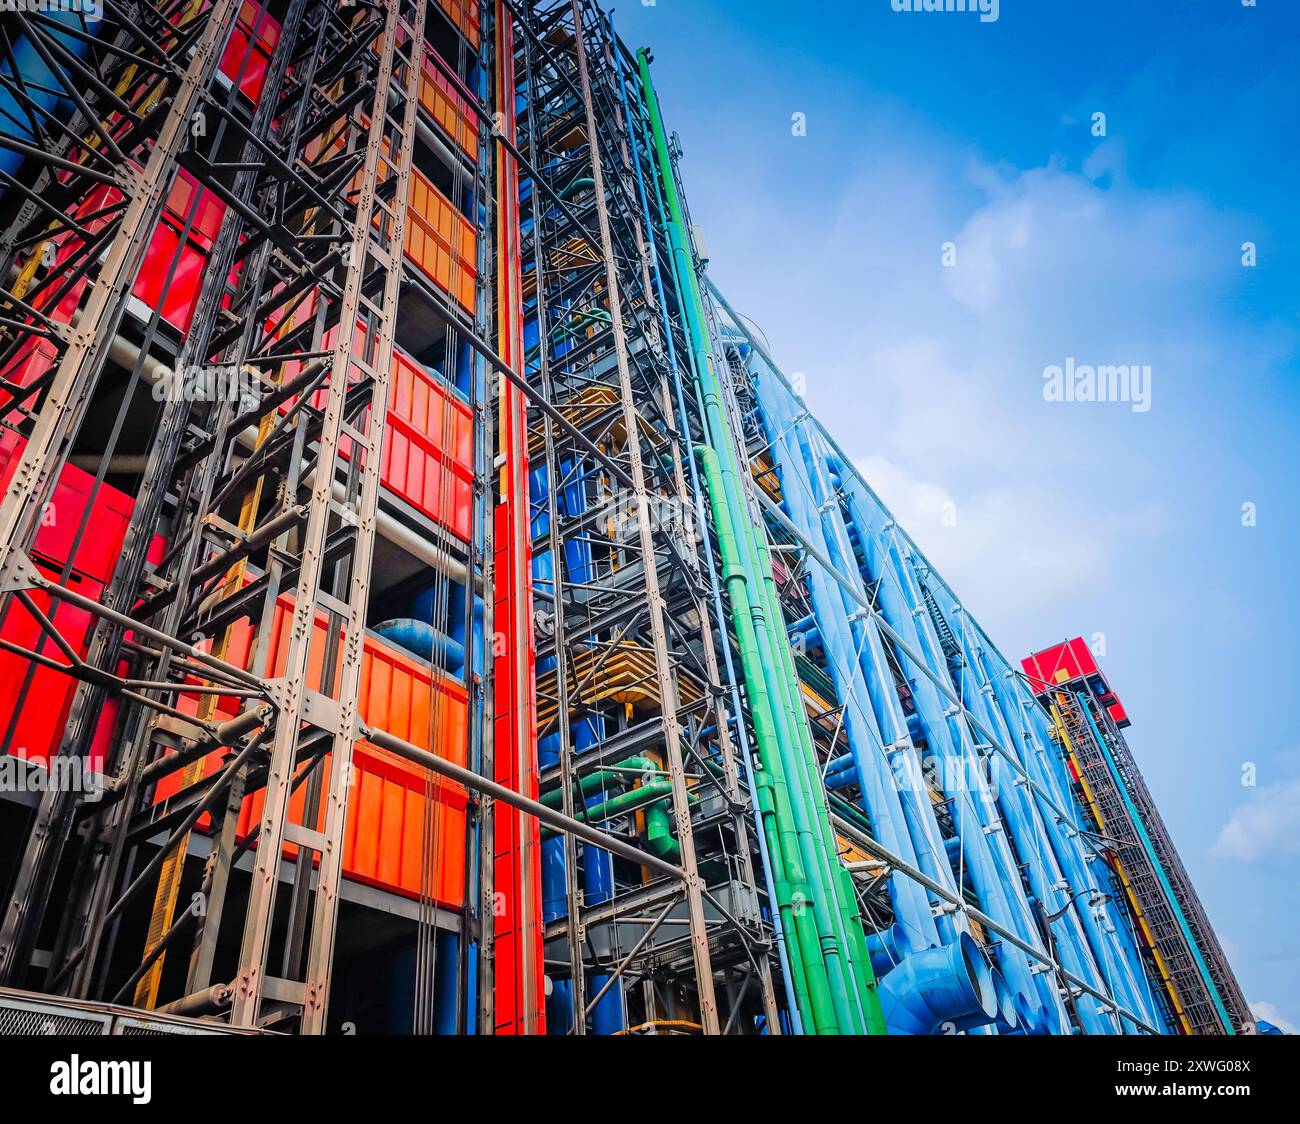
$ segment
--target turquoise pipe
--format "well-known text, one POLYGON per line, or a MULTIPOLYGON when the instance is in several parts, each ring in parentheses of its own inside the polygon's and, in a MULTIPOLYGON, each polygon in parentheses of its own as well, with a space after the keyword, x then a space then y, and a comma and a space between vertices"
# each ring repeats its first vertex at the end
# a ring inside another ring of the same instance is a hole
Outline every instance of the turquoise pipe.
POLYGON ((1208 992, 1212 999, 1226 1034, 1234 1036, 1237 1032, 1215 985, 1199 946, 1190 928, 1141 816, 1133 802, 1114 760, 1110 748, 1093 719, 1086 696, 1080 693, 1076 697, 1079 707, 1104 758, 1127 810, 1128 814, 1151 864, 1157 875, 1208 992))

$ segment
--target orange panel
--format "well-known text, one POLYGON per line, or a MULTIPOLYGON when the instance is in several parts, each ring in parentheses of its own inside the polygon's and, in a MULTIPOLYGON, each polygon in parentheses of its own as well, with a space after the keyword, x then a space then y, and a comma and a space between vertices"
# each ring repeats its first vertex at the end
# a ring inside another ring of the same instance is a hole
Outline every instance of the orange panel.
POLYGON ((446 76, 431 63, 426 62, 422 69, 419 91, 419 102, 460 149, 477 162, 479 148, 477 124, 473 111, 456 90, 446 76))
POLYGON ((413 168, 411 172, 404 251, 415 265, 470 312, 474 310, 477 250, 476 238, 472 226, 423 174, 413 168))
POLYGON ((438 0, 439 5, 461 31, 472 46, 478 48, 481 32, 479 9, 477 0, 438 0))
MULTIPOLYGON (((430 889, 439 903, 453 908, 463 903, 467 796, 464 789, 363 741, 354 749, 354 783, 345 833, 344 876, 413 898, 421 893, 421 858, 427 829, 435 858, 430 889)), ((382 641, 366 637, 359 700, 362 720, 464 766, 468 753, 468 694, 461 684, 445 678, 382 641)), ((285 664, 292 599, 281 597, 272 631, 272 674, 282 673, 285 664)), ((258 792, 245 799, 238 828, 241 839, 257 831, 264 805, 264 793, 258 792)), ((232 662, 247 662, 253 629, 243 620, 235 628, 228 655, 232 662)), ((160 781, 154 798, 159 802, 179 790, 179 773, 160 781)), ((306 786, 295 792, 289 811, 294 822, 303 822, 306 786)), ((193 714, 198 707, 197 695, 181 698, 179 707, 193 714)), ((205 773, 210 776, 220 764, 219 752, 206 758, 205 773)), ((228 716, 238 708, 233 700, 224 700, 220 710, 228 716)), ((330 761, 323 762, 323 784, 328 785, 330 761)), ((320 659, 313 653, 314 675, 320 675, 320 659)), ((285 845, 285 857, 296 855, 296 845, 285 845)), ((324 620, 317 623, 317 638, 324 638, 324 620)), ((204 817, 200 828, 211 830, 210 818, 204 817)), ((316 827, 323 828, 323 806, 316 827)))
MULTIPOLYGON (((472 531, 473 473, 473 415, 467 404, 437 376, 396 348, 391 369, 389 413, 381 459, 381 482, 384 487, 467 542, 472 531)), ((353 355, 362 355, 366 337, 359 327, 353 338, 353 355)), ((298 376, 299 363, 286 363, 283 377, 286 381, 298 376)), ((315 407, 324 408, 328 392, 320 389, 311 400, 315 407)), ((348 457, 351 443, 345 435, 340 442, 340 455, 348 457)), ((333 328, 324 337, 323 347, 331 348, 337 336, 333 328)))

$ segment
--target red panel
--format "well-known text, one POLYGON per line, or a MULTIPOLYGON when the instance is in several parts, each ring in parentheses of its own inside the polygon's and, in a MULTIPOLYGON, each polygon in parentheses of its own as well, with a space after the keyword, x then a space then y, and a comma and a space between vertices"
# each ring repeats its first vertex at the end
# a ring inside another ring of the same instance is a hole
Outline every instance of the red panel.
MULTIPOLYGON (((390 492, 467 542, 472 534, 473 466, 473 416, 467 404, 441 379, 399 349, 394 349, 390 386, 389 413, 381 461, 381 482, 390 492)), ((360 356, 364 353, 365 337, 360 327, 353 337, 353 355, 360 356)), ((327 391, 322 389, 313 396, 313 405, 320 408, 326 403, 327 391)), ((351 443, 345 435, 340 442, 340 456, 348 457, 351 443)), ((332 328, 323 341, 324 348, 332 347, 337 336, 332 328)), ((291 379, 298 373, 294 364, 287 364, 284 379, 291 379)))
POLYGON ((397 495, 466 541, 472 533, 473 472, 472 467, 473 420, 469 407, 424 368, 395 349, 390 396, 390 410, 381 467, 381 481, 397 495))
POLYGON ((1063 681, 1061 677, 1063 671, 1065 680, 1071 680, 1100 673, 1099 668, 1085 641, 1080 637, 1034 654, 1022 660, 1022 666, 1035 692, 1041 694, 1051 685, 1063 681))
MULTIPOLYGON (((54 345, 47 340, 30 337, 20 345, 19 350, 0 375, 4 382, 23 388, 30 386, 49 371, 58 354, 54 345)), ((0 390, 0 408, 12 400, 12 396, 0 390)), ((31 399, 27 399, 27 405, 31 405, 31 399)), ((16 420, 20 415, 14 414, 16 420)))
MULTIPOLYGON (((17 654, 0 650, 0 711, 6 732, 11 716, 15 721, 14 735, 9 744, 10 752, 20 757, 45 763, 58 747, 77 687, 77 680, 61 671, 41 666, 17 654)), ((45 634, 39 622, 16 600, 11 600, 0 631, 0 636, 10 642, 49 657, 67 667, 68 660, 45 634)), ((86 654, 92 622, 91 613, 54 599, 42 592, 32 591, 32 600, 56 624, 61 634, 82 657, 86 654)), ((104 589, 98 581, 73 572, 65 585, 79 594, 98 600, 104 589)), ((36 565, 47 578, 58 580, 58 569, 38 560, 36 565)), ((102 768, 102 744, 92 751, 90 766, 97 771, 102 768)))
POLYGON ((196 181, 184 171, 178 171, 167 201, 167 206, 150 242, 132 293, 150 308, 161 308, 163 319, 183 333, 188 332, 200 292, 210 253, 226 209, 222 201, 199 188, 196 181), (181 233, 197 192, 198 202, 189 235, 182 246, 181 233), (173 271, 172 264, 179 250, 179 258, 173 271))
MULTIPOLYGON (((0 714, 6 724, 12 714, 18 716, 10 749, 17 755, 44 762, 57 749, 78 682, 60 670, 39 666, 19 655, 0 650, 0 714)), ((67 581, 63 584, 81 595, 98 600, 113 572, 122 547, 134 500, 108 485, 101 485, 67 581)), ((66 464, 58 477, 52 499, 34 541, 33 559, 45 577, 57 581, 66 563, 91 494, 93 476, 66 464)), ((66 666, 68 661, 44 632, 39 622, 16 600, 11 600, 0 633, 7 641, 49 657, 66 666)), ((80 656, 86 655, 93 621, 90 613, 34 590, 31 597, 80 656)), ((11 433, 0 434, 0 487, 6 488, 15 466, 22 439, 11 433)), ((92 768, 100 769, 108 739, 97 733, 90 755, 92 768)))
MULTIPOLYGON (((104 585, 111 580, 125 537, 134 504, 130 497, 106 484, 101 484, 91 516, 81 537, 74 563, 75 569, 104 585)), ((34 542, 34 552, 60 567, 67 561, 91 495, 95 477, 69 464, 61 470, 34 542)), ((6 489, 17 463, 17 452, 22 446, 22 439, 10 432, 0 434, 0 488, 6 489)))
POLYGON ((281 26, 264 8, 250 0, 245 0, 220 64, 220 72, 234 81, 238 78, 240 91, 254 103, 258 101, 264 84, 269 60, 280 37, 281 26))
MULTIPOLYGON (((497 782, 535 800, 538 792, 534 643, 531 616, 531 550, 528 502, 528 441, 526 407, 519 389, 501 379, 500 472, 498 502, 494 512, 495 585, 494 624, 503 641, 496 654, 494 769, 497 782)), ((497 893, 495 916, 495 1029, 498 1034, 545 1033, 545 1017, 542 933, 539 823, 497 802, 494 815, 494 882, 497 893)), ((497 283, 499 347, 502 358, 513 369, 522 369, 523 347, 518 168, 508 151, 498 161, 497 283)), ((513 28, 510 10, 497 0, 497 104, 504 115, 501 132, 513 142, 516 134, 513 28)))

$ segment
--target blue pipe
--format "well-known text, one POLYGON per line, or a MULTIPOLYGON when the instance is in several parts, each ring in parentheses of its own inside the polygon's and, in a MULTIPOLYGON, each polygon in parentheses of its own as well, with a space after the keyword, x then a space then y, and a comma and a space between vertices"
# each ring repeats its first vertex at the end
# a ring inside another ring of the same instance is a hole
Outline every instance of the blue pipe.
POLYGON ((459 933, 441 930, 436 935, 435 996, 435 1034, 442 1036, 455 1036, 458 1028, 458 975, 459 933))
MULTIPOLYGON (((885 691, 873 689, 857 657, 870 633, 853 634, 851 626, 870 623, 852 619, 846 598, 818 567, 810 575, 814 607, 832 679, 846 707, 843 721, 857 775, 847 771, 844 759, 835 762, 831 788, 859 782, 879 841, 956 893, 951 870, 937 859, 938 831, 928 797, 916 801, 915 794, 926 790, 915 766, 915 751, 909 744, 889 760, 875 715, 859 701, 865 692, 900 733, 904 726, 895 695, 890 706, 885 691), (899 793, 900 777, 906 787, 899 793)), ((940 1022, 968 1030, 990 1021, 997 1011, 988 969, 967 931, 958 931, 946 913, 936 922, 925 888, 903 874, 890 875, 890 892, 900 924, 866 942, 874 969, 882 975, 891 1000, 882 1004, 891 1033, 930 1033, 940 1022)), ((819 478, 820 464, 805 444, 796 444, 792 413, 782 402, 770 407, 769 428, 785 436, 774 443, 774 456, 784 479, 783 496, 791 520, 844 572, 856 572, 844 565, 843 532, 827 519, 829 487, 819 478), (801 482, 813 493, 811 503, 800 493, 801 482), (824 518, 815 519, 810 508, 815 505, 824 518)))
POLYGON ((997 1016, 999 1009, 992 974, 973 938, 962 932, 956 941, 949 945, 912 953, 882 978, 879 987, 881 1002, 892 1032, 926 1036, 943 1030, 951 1033, 987 1023, 997 1016))
MULTIPOLYGON (((610 900, 614 893, 613 856, 607 851, 585 844, 582 849, 584 897, 587 904, 594 905, 610 900)), ((616 1034, 625 1029, 627 1025, 623 988, 612 987, 594 1008, 592 1015, 594 1034, 606 1036, 616 1034)), ((601 742, 604 737, 604 718, 591 715, 573 728, 574 753, 580 755, 601 742)), ((591 978, 590 991, 592 995, 598 993, 608 980, 608 974, 596 974, 591 978)), ((585 807, 590 808, 603 802, 605 797, 597 791, 585 801, 585 807)))
POLYGON ((465 658, 465 646, 423 621, 403 618, 387 621, 373 627, 373 631, 384 639, 423 660, 434 662, 446 668, 454 675, 463 671, 465 658))

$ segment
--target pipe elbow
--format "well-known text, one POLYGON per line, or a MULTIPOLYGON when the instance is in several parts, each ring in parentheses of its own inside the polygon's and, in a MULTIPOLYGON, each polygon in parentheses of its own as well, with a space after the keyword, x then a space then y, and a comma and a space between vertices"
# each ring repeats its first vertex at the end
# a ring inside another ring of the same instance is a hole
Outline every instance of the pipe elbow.
POLYGON ((879 982, 879 995, 884 1015, 891 1034, 928 1035, 944 1029, 965 1030, 992 1022, 999 1011, 991 970, 970 934, 963 933, 951 944, 910 953, 879 982))

